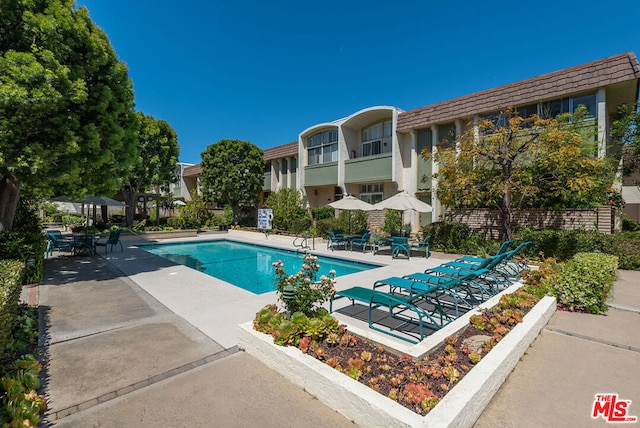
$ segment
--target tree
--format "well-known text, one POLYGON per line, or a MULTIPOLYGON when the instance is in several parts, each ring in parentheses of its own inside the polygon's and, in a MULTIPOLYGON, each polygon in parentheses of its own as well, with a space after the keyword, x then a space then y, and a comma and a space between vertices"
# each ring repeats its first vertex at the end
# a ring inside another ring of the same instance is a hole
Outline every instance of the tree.
POLYGON ((640 112, 638 109, 638 105, 634 106, 630 105, 623 105, 618 108, 618 119, 612 123, 611 132, 613 142, 621 146, 622 152, 622 159, 623 173, 626 177, 640 170, 640 112))
POLYGON ((134 134, 136 122, 133 110, 133 92, 126 65, 117 58, 105 33, 92 22, 85 7, 74 10, 74 0, 3 0, 0 21, 0 231, 11 229, 21 191, 30 196, 43 197, 65 194, 72 197, 84 197, 87 193, 112 194, 118 189, 136 151, 134 134))
POLYGON ((151 116, 147 116, 141 112, 137 112, 139 126, 137 134, 138 154, 135 159, 129 175, 122 186, 121 190, 127 205, 126 214, 126 221, 128 225, 133 223, 138 192, 144 189, 157 186, 167 189, 169 184, 176 181, 177 160, 179 153, 179 147, 176 133, 165 120, 157 120, 151 116))
POLYGON ((273 220, 274 228, 285 230, 297 233, 301 232, 306 229, 311 225, 311 219, 307 211, 304 207, 302 194, 298 189, 286 188, 271 193, 265 202, 265 207, 273 209, 273 220))
POLYGON ((262 189, 264 180, 264 167, 263 150, 249 142, 237 140, 222 140, 209 146, 201 155, 202 159, 201 166, 202 170, 200 179, 204 198, 209 202, 214 202, 221 206, 228 204, 233 208, 234 222, 238 223, 240 207, 245 206, 253 207, 257 205, 260 193, 262 189))
MULTIPOLYGON (((542 119, 535 116, 523 119, 509 109, 496 120, 483 120, 478 123, 477 130, 473 127, 458 138, 459 142, 455 147, 438 147, 434 159, 439 165, 438 172, 434 176, 437 180, 437 195, 443 204, 454 207, 487 208, 496 208, 500 210, 503 233, 508 240, 512 235, 512 218, 515 211, 524 208, 574 208, 600 205, 604 202, 613 182, 613 168, 608 160, 596 158, 596 142, 590 142, 591 129, 583 119, 587 109, 579 108, 574 115, 564 115, 554 119, 542 119)), ((421 154, 426 159, 430 159, 431 153, 426 151, 421 154)))

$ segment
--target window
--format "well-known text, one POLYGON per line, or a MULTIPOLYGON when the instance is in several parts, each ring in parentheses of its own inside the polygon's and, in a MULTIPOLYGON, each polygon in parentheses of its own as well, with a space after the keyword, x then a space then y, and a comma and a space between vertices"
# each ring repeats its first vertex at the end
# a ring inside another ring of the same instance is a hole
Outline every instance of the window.
POLYGON ((417 139, 416 150, 419 155, 422 151, 422 150, 426 149, 430 151, 432 150, 432 145, 433 137, 431 129, 427 128, 428 129, 421 129, 417 130, 417 139))
POLYGON ((328 130, 326 131, 318 132, 307 139, 308 165, 320 164, 322 163, 337 162, 338 158, 338 134, 337 130, 328 130))
POLYGON ((573 113, 580 105, 584 105, 586 107, 589 117, 597 118, 597 98, 596 93, 589 94, 573 97, 560 99, 547 102, 541 103, 540 108, 540 116, 546 118, 554 118, 558 115, 564 113, 573 113))
POLYGON ((456 126, 454 122, 445 124, 438 125, 438 139, 439 143, 442 148, 451 147, 455 146, 456 132, 456 126))
POLYGON ((383 183, 374 183, 372 184, 362 184, 360 190, 360 199, 371 204, 374 204, 382 201, 383 197, 383 183))
POLYGON ((538 105, 537 103, 529 105, 525 106, 519 107, 515 110, 520 117, 525 119, 538 114, 538 105))
POLYGON ((388 152, 391 152, 392 136, 392 120, 380 122, 362 130, 362 157, 370 156, 388 152))
POLYGON ((265 173, 270 173, 271 171, 271 161, 267 161, 266 163, 265 161, 265 173))

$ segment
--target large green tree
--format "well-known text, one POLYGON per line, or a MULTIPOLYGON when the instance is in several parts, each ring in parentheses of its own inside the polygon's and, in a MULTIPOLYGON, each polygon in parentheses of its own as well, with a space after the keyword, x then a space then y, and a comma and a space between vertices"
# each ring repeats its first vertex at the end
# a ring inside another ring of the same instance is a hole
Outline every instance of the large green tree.
POLYGON ((134 217, 138 192, 157 186, 166 190, 169 184, 176 181, 176 173, 179 150, 177 135, 171 126, 165 120, 158 120, 151 116, 146 116, 143 112, 138 112, 137 116, 139 123, 137 134, 138 154, 121 190, 127 204, 126 217, 127 224, 132 224, 134 217))
MULTIPOLYGON (((586 111, 582 107, 572 116, 566 115, 553 119, 542 119, 534 116, 526 119, 508 110, 497 120, 483 120, 462 135, 457 137, 458 144, 452 147, 439 147, 435 153, 435 160, 438 164, 438 171, 434 176, 437 180, 437 196, 444 205, 460 208, 496 208, 500 210, 504 237, 508 239, 512 237, 512 218, 515 211, 524 208, 543 208, 552 209, 589 207, 604 203, 611 188, 614 170, 609 160, 596 158, 596 144, 591 137, 593 128, 589 121, 583 120, 586 111)), ((422 154, 425 159, 430 159, 432 154, 427 150, 422 154)))
POLYGON ((262 150, 250 142, 237 140, 222 140, 209 146, 201 155, 202 159, 201 186, 204 198, 209 202, 215 202, 220 206, 229 205, 233 208, 234 222, 239 220, 240 207, 256 207, 263 186, 265 165, 262 150))
POLYGON ((73 197, 81 197, 89 193, 110 195, 116 192, 137 151, 135 137, 136 121, 133 109, 133 92, 126 65, 118 59, 105 33, 92 22, 85 7, 74 9, 74 0, 2 0, 0 7, 0 231, 11 229, 21 191, 31 196, 44 197, 63 194, 73 197))

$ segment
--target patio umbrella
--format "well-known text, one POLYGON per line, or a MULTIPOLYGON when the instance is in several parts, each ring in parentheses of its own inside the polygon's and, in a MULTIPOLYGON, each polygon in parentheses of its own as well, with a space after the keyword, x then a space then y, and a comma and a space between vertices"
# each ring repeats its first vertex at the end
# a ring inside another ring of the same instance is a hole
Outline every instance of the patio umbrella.
POLYGON ((71 199, 66 196, 59 196, 51 199, 52 201, 61 202, 66 202, 86 204, 96 205, 119 206, 125 206, 125 203, 121 202, 105 196, 88 196, 82 199, 71 199))
POLYGON ((88 196, 78 202, 86 204, 98 205, 115 206, 121 206, 121 207, 125 206, 125 203, 113 199, 109 197, 103 196, 88 196))
POLYGON ((343 198, 339 200, 332 202, 326 205, 336 209, 347 210, 361 210, 368 211, 373 209, 373 205, 359 199, 352 195, 348 195, 343 198))
POLYGON ((372 206, 374 209, 379 210, 389 209, 403 211, 401 222, 404 224, 403 218, 405 210, 412 210, 425 213, 432 212, 432 207, 428 204, 420 200, 413 196, 409 195, 405 190, 397 194, 378 203, 372 206))
POLYGON ((378 210, 390 209, 403 211, 412 210, 425 213, 432 212, 432 207, 428 204, 420 200, 413 196, 409 195, 405 190, 397 194, 378 203, 373 205, 373 209, 378 210))
MULTIPOLYGON (((96 206, 118 206, 123 207, 127 204, 105 196, 88 196, 82 199, 75 200, 71 199, 66 196, 60 196, 58 197, 52 198, 52 201, 61 202, 66 202, 79 203, 85 205, 93 205, 93 218, 94 224, 96 219, 96 206)), ((87 222, 85 227, 88 227, 89 211, 87 208, 87 222)))
POLYGON ((351 233, 351 216, 350 211, 356 210, 360 210, 369 211, 374 209, 372 205, 366 202, 359 199, 352 195, 348 195, 341 199, 328 204, 326 205, 336 209, 349 211, 349 233, 351 233))

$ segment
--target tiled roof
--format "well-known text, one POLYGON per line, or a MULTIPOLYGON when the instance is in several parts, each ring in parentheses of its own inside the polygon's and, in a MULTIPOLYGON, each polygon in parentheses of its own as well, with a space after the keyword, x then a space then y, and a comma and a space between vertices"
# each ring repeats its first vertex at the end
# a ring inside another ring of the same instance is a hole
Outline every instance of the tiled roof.
POLYGON ((511 106, 523 106, 534 102, 561 97, 635 79, 640 79, 640 68, 636 57, 633 53, 629 52, 593 62, 476 93, 409 111, 399 114, 398 119, 397 130, 402 131, 424 127, 432 124, 441 123, 492 111, 511 106))
POLYGON ((264 157, 265 161, 293 156, 298 155, 298 142, 296 141, 264 150, 264 157))
POLYGON ((201 164, 197 164, 184 168, 183 173, 183 177, 196 177, 200 175, 201 171, 201 164))

